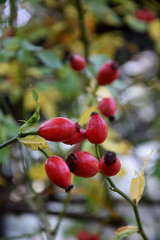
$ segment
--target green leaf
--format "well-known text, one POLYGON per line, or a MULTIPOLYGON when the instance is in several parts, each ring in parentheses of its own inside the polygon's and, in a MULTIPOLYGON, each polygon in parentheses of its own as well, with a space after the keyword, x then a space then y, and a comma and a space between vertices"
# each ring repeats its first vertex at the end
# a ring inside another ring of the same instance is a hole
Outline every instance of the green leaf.
POLYGON ((33 44, 27 40, 26 39, 22 41, 22 45, 23 49, 30 51, 37 52, 41 50, 42 50, 42 48, 37 46, 33 44))
POLYGON ((21 43, 21 39, 18 37, 14 37, 10 38, 6 38, 3 42, 3 44, 4 48, 5 48, 10 51, 14 51, 18 50, 19 47, 20 49, 21 43))
POLYGON ((74 71, 68 66, 65 66, 56 72, 58 81, 55 81, 54 84, 54 86, 64 95, 62 96, 68 100, 71 100, 77 98, 77 97, 81 92, 81 84, 80 79, 78 73, 74 71))
POLYGON ((36 109, 34 113, 29 120, 24 123, 20 128, 19 132, 21 133, 23 131, 28 129, 32 127, 38 122, 40 118, 40 113, 39 115, 40 110, 40 106, 38 103, 36 106, 36 109))
POLYGON ((115 240, 122 239, 124 237, 130 236, 136 233, 138 231, 129 231, 131 232, 127 232, 120 234, 114 238, 112 239, 115 240))
POLYGON ((37 60, 33 54, 34 53, 27 51, 29 50, 24 49, 20 49, 17 53, 17 57, 19 61, 26 64, 32 65, 38 62, 37 61, 37 60))
POLYGON ((118 236, 113 239, 114 240, 120 239, 124 237, 132 235, 137 232, 138 232, 138 227, 134 225, 129 225, 125 226, 118 228, 115 232, 118 236))
POLYGON ((131 15, 126 15, 124 19, 128 26, 132 29, 138 32, 139 32, 143 33, 147 31, 147 26, 146 22, 139 20, 133 16, 131 15))
POLYGON ((96 18, 98 17, 100 19, 103 17, 106 11, 106 0, 102 0, 96 1, 98 0, 93 0, 91 1, 86 1, 87 6, 88 5, 92 8, 95 13, 96 18))
POLYGON ((34 89, 32 89, 32 95, 35 102, 37 103, 39 98, 37 91, 34 89))
POLYGON ((15 55, 15 53, 11 51, 9 51, 5 49, 3 49, 0 53, 0 62, 6 62, 15 55))
POLYGON ((52 51, 50 50, 45 50, 40 52, 39 53, 38 51, 37 56, 43 63, 44 64, 49 67, 53 69, 58 69, 62 67, 62 64, 58 55, 52 51))

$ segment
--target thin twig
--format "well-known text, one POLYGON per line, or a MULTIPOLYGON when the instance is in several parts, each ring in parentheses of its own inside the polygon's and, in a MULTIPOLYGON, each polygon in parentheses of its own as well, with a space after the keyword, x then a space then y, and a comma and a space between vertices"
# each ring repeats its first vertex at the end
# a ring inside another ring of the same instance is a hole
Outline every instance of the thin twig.
POLYGON ((37 131, 33 130, 35 131, 24 132, 26 133, 20 133, 16 136, 8 140, 0 145, 0 149, 1 149, 7 146, 16 141, 18 141, 18 138, 21 137, 25 137, 29 135, 38 135, 38 131, 36 130, 37 131))
POLYGON ((89 52, 89 42, 88 38, 87 31, 85 24, 84 15, 84 8, 81 0, 76 0, 75 2, 78 12, 79 20, 79 24, 81 32, 82 41, 84 46, 84 55, 87 62, 88 62, 89 52))
POLYGON ((64 206, 62 211, 59 216, 59 221, 58 221, 56 226, 55 227, 52 232, 54 236, 55 235, 56 235, 58 231, 62 221, 67 209, 68 205, 70 201, 70 197, 71 197, 70 193, 68 193, 63 205, 64 206))
MULTIPOLYGON (((109 183, 111 187, 110 189, 115 192, 116 192, 123 197, 126 201, 130 203, 133 208, 133 209, 137 223, 139 231, 138 233, 142 236, 144 240, 148 240, 148 239, 143 229, 143 228, 139 214, 137 206, 135 202, 124 193, 124 192, 117 188, 113 181, 112 181, 110 177, 108 177, 104 176, 109 183)), ((99 149, 99 145, 96 144, 95 147, 98 160, 99 159, 100 159, 99 149)))
POLYGON ((129 198, 126 194, 116 187, 116 186, 113 182, 109 177, 106 177, 107 181, 110 183, 111 187, 110 189, 115 192, 116 192, 120 195, 127 201, 132 205, 136 219, 139 231, 139 233, 143 238, 144 240, 148 240, 148 239, 145 233, 144 232, 143 228, 139 214, 138 209, 136 203, 129 198))

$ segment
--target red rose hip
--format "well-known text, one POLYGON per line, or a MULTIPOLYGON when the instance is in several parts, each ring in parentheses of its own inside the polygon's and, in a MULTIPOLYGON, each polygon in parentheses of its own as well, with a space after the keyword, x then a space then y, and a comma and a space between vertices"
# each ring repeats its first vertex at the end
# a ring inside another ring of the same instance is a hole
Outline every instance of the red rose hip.
POLYGON ((142 9, 137 9, 135 12, 135 16, 136 18, 145 22, 149 22, 155 19, 156 17, 155 13, 151 10, 146 8, 142 9))
POLYGON ((52 182, 56 185, 61 188, 64 188, 66 192, 69 192, 73 187, 73 185, 71 183, 71 172, 68 166, 64 160, 61 157, 57 156, 53 156, 49 158, 48 158, 45 164, 45 168, 47 175, 51 181, 52 182))
POLYGON ((108 151, 110 152, 108 152, 100 159, 99 166, 100 172, 105 176, 113 176, 117 174, 120 170, 121 166, 121 164, 115 152, 108 151))
POLYGON ((97 159, 94 156, 87 152, 83 151, 78 151, 69 155, 66 161, 71 171, 72 172, 76 175, 80 177, 82 177, 86 178, 95 176, 98 173, 99 169, 99 163, 97 159))
POLYGON ((107 137, 108 133, 108 128, 106 123, 100 115, 100 114, 96 112, 92 112, 91 115, 90 120, 88 122, 86 129, 86 136, 88 140, 89 141, 94 144, 99 144, 103 142, 104 142, 107 137))
POLYGON ((48 158, 45 164, 45 170, 47 175, 52 182, 59 187, 65 189, 66 192, 69 192, 73 187, 73 185, 71 183, 71 173, 69 168, 65 161, 60 157, 58 156, 53 156, 49 158, 48 158))
POLYGON ((76 144, 82 142, 86 137, 86 130, 81 128, 80 128, 73 137, 63 142, 64 143, 70 145, 76 144))
POLYGON ((69 56, 70 65, 72 69, 76 71, 80 71, 84 69, 86 66, 86 60, 81 56, 77 54, 69 56))
POLYGON ((77 130, 77 126, 74 122, 67 118, 58 117, 49 120, 45 122, 39 127, 38 132, 39 136, 40 136, 50 141, 59 142, 67 140, 71 138, 76 134, 77 130))
POLYGON ((98 107, 100 111, 104 116, 109 117, 111 118, 112 116, 113 118, 117 109, 117 105, 115 100, 113 98, 109 97, 108 98, 104 98, 99 102, 98 107))
POLYGON ((99 70, 97 76, 97 80, 100 86, 101 85, 106 85, 111 83, 118 78, 119 74, 119 67, 117 63, 115 62, 107 62, 103 64, 99 70))

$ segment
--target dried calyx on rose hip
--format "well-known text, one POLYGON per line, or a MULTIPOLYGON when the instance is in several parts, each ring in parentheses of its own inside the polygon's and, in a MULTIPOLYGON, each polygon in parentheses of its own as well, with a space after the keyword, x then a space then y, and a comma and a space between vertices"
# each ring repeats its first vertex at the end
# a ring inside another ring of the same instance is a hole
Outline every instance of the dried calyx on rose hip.
POLYGON ((97 80, 99 85, 106 85, 111 83, 119 77, 119 67, 118 63, 114 62, 107 62, 103 64, 99 70, 97 76, 97 80))
POLYGON ((76 144, 81 142, 86 139, 86 130, 81 128, 79 124, 77 123, 76 122, 77 126, 77 131, 75 135, 71 138, 65 141, 62 142, 69 145, 71 145, 76 144))
POLYGON ((66 161, 66 162, 69 167, 71 172, 75 174, 77 176, 86 178, 95 176, 98 173, 99 169, 99 163, 97 159, 94 156, 87 152, 83 151, 76 151, 78 152, 71 153, 68 157, 66 161))
POLYGON ((100 172, 105 176, 113 176, 117 174, 120 170, 121 168, 121 164, 115 152, 109 151, 107 152, 106 152, 104 156, 100 159, 99 166, 100 172))
POLYGON ((40 136, 46 139, 47 140, 57 142, 62 142, 71 138, 76 134, 78 130, 77 128, 77 124, 70 120, 71 119, 61 117, 57 117, 49 120, 45 122, 39 127, 38 132, 39 136, 40 136))
POLYGON ((70 64, 71 68, 76 71, 82 71, 86 66, 86 60, 81 56, 77 54, 70 54, 68 57, 70 64))
POLYGON ((104 142, 107 137, 108 133, 108 128, 106 123, 100 115, 100 114, 96 112, 92 112, 89 120, 87 124, 86 131, 86 136, 88 140, 89 141, 94 144, 99 144, 103 142, 104 142))
POLYGON ((99 102, 98 107, 100 111, 104 116, 108 117, 110 121, 114 120, 115 113, 117 109, 117 105, 115 99, 111 97, 106 97, 108 98, 104 98, 99 102))
POLYGON ((47 175, 52 182, 59 187, 65 189, 66 192, 69 192, 73 187, 73 185, 71 183, 71 172, 68 166, 64 160, 61 157, 57 156, 53 156, 49 158, 48 158, 45 164, 45 170, 47 175))

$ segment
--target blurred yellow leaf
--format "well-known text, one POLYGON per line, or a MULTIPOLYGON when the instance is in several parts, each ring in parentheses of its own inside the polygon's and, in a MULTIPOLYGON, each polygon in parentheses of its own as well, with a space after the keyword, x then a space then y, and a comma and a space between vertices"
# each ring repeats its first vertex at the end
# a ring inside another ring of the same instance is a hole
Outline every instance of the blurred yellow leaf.
POLYGON ((78 25, 78 12, 75 6, 71 4, 66 4, 66 6, 64 8, 64 13, 65 17, 69 24, 70 23, 72 25, 76 25, 74 24, 78 25))
POLYGON ((106 88, 102 86, 100 86, 97 88, 96 95, 96 96, 104 98, 111 97, 112 97, 112 95, 110 91, 106 88))
POLYGON ((106 54, 109 58, 113 59, 115 54, 116 50, 121 47, 125 44, 124 38, 123 38, 112 33, 106 33, 99 36, 94 40, 91 43, 90 50, 91 48, 91 55, 98 54, 106 54))
POLYGON ((91 9, 88 8, 85 15, 85 22, 88 32, 93 33, 95 32, 96 26, 96 20, 92 9, 90 8, 91 9))
POLYGON ((126 174, 126 170, 121 166, 121 168, 118 174, 119 179, 120 178, 123 178, 126 174))
POLYGON ((50 32, 49 30, 48 35, 45 42, 45 46, 51 46, 57 41, 58 41, 61 34, 67 31, 68 26, 67 26, 66 22, 62 21, 57 21, 59 22, 54 23, 50 29, 50 32))
POLYGON ((107 139, 113 139, 111 140, 115 139, 119 139, 118 134, 115 129, 114 129, 110 126, 112 125, 108 126, 109 130, 108 132, 108 136, 107 139))
POLYGON ((24 81, 24 78, 23 80, 22 78, 21 71, 22 71, 20 63, 16 60, 12 60, 14 61, 10 62, 8 71, 7 75, 12 79, 14 83, 19 84, 20 84, 22 80, 24 81))
POLYGON ((131 149, 132 147, 130 142, 124 139, 112 140, 108 138, 107 137, 106 141, 105 141, 100 145, 107 151, 115 151, 119 154, 124 154, 124 155, 128 153, 131 149))
MULTIPOLYGON (((44 91, 36 90, 38 92, 39 98, 39 102, 42 113, 44 114, 47 119, 52 118, 52 117, 57 115, 57 110, 56 103, 62 99, 62 97, 60 93, 57 89, 53 88, 51 88, 44 91)), ((33 99, 32 94, 29 88, 25 91, 24 98, 24 107, 29 111, 34 111, 35 107, 35 103, 33 99)))
POLYGON ((89 121, 91 113, 94 112, 95 112, 99 111, 97 106, 92 106, 90 107, 85 111, 82 113, 78 121, 78 122, 82 127, 84 125, 89 121))
POLYGON ((89 92, 94 93, 96 88, 97 83, 96 79, 92 78, 90 80, 89 86, 86 87, 86 90, 89 92))
POLYGON ((133 225, 129 225, 127 226, 121 227, 116 230, 115 232, 117 235, 127 232, 133 231, 137 232, 138 231, 138 227, 133 225))
POLYGON ((43 75, 40 69, 35 67, 29 67, 26 71, 26 75, 31 76, 29 77, 33 77, 37 79, 43 76, 43 75))
POLYGON ((137 177, 132 179, 130 187, 130 197, 136 204, 137 206, 140 199, 141 199, 144 189, 145 185, 144 170, 145 167, 153 151, 151 151, 150 155, 147 157, 142 168, 140 175, 136 172, 137 177))
POLYGON ((45 0, 45 2, 47 6, 47 7, 52 8, 53 8, 57 5, 57 1, 55 0, 45 0))
POLYGON ((7 63, 2 63, 1 61, 0 66, 0 77, 2 74, 2 76, 7 74, 9 68, 9 64, 7 63))
POLYGON ((45 139, 39 136, 34 135, 30 135, 22 138, 18 138, 19 143, 20 142, 29 148, 33 150, 38 150, 40 147, 40 149, 44 149, 49 147, 45 139))
POLYGON ((157 18, 157 19, 151 21, 148 25, 148 32, 149 34, 154 40, 159 41, 160 37, 160 19, 157 18))
POLYGON ((38 163, 32 166, 29 170, 29 176, 34 180, 38 179, 43 180, 47 180, 48 178, 45 171, 45 166, 44 168, 45 163, 43 162, 39 163, 38 163))

